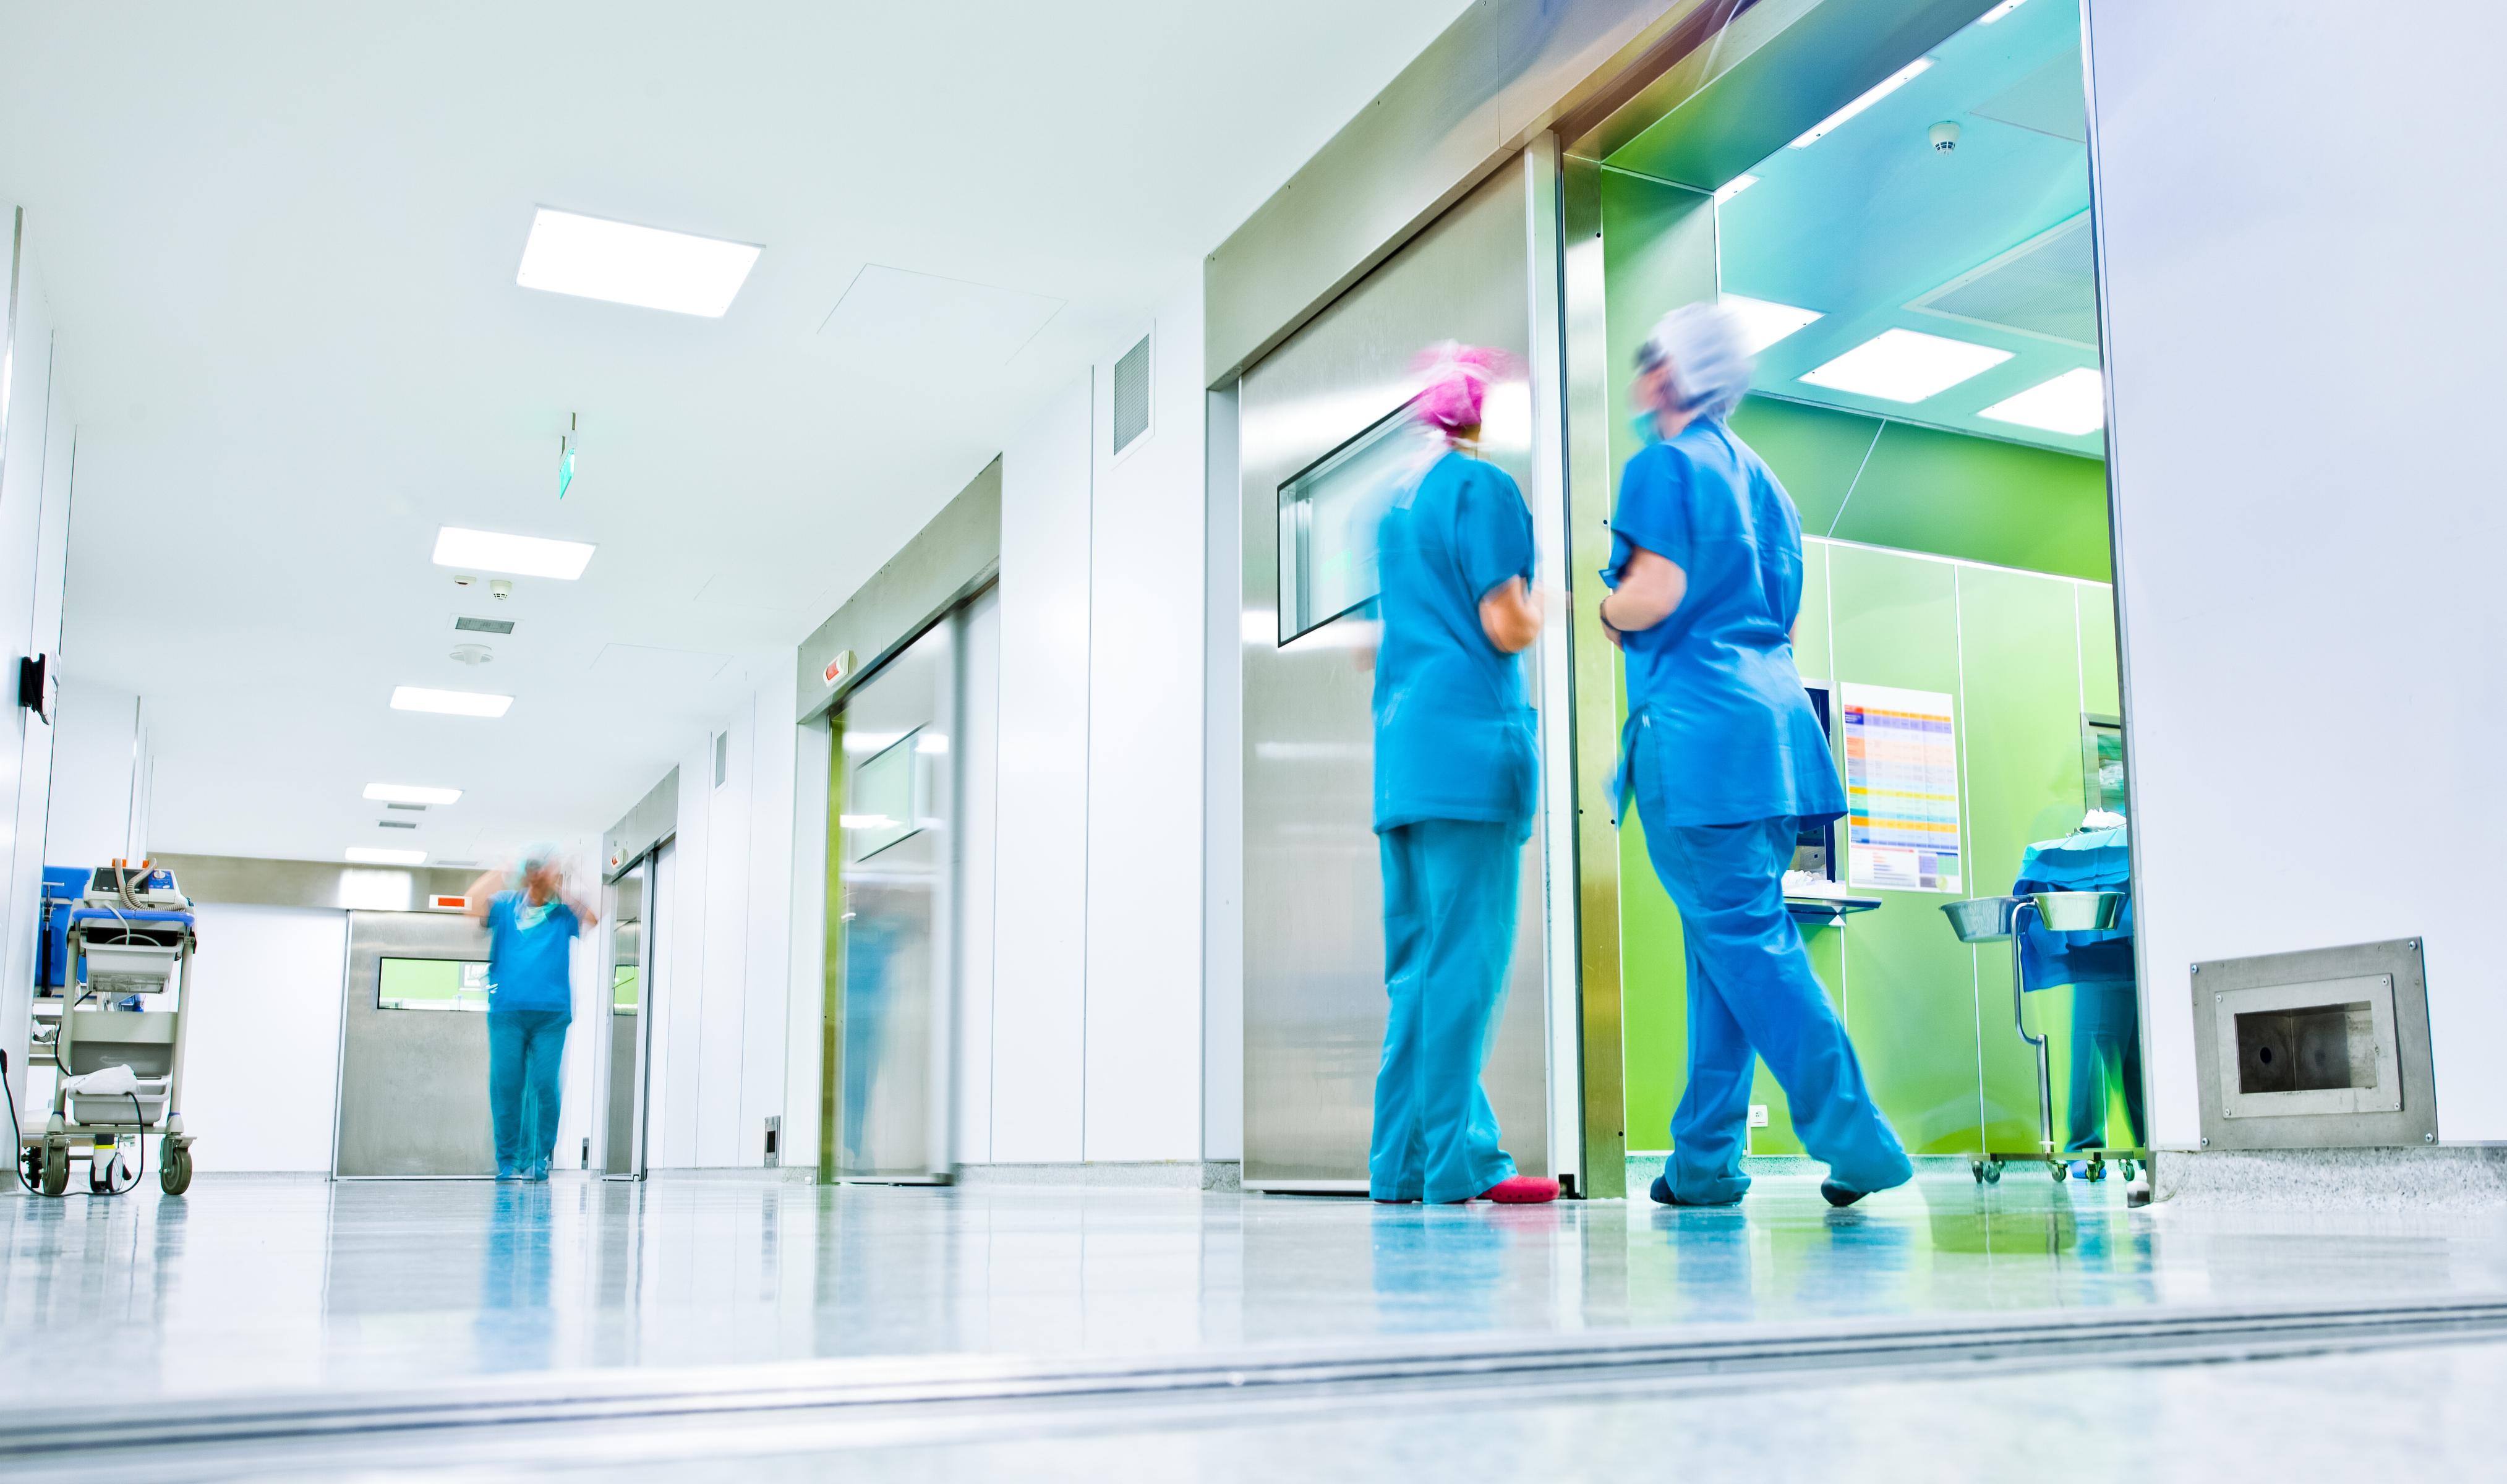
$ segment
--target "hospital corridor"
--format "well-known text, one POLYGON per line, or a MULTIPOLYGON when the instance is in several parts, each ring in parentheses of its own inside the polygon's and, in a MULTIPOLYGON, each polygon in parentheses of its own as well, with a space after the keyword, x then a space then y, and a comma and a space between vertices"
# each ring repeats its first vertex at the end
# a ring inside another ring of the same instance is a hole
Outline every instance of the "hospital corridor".
POLYGON ((17 670, 0 760, 0 1473, 31 1480, 2484 1480, 2507 1447, 2507 959, 2480 839, 2500 776, 2489 342, 2504 340, 2487 72, 2507 17, 2467 0, 2382 11, 2297 0, 1423 0, 1021 4, 43 5, 0 4, 0 662, 17 670))

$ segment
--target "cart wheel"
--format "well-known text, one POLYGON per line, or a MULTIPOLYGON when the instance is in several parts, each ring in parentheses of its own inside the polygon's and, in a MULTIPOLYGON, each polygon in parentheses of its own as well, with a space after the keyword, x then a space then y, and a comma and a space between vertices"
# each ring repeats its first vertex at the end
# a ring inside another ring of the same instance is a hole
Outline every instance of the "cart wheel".
POLYGON ((42 1152, 41 1188, 47 1197, 58 1197, 64 1194, 68 1185, 69 1164, 66 1146, 47 1141, 42 1152))
POLYGON ((167 1196, 180 1196, 187 1190, 192 1175, 192 1161, 187 1145, 174 1143, 170 1139, 166 1140, 161 1154, 161 1187, 167 1196))
POLYGON ((2138 1171, 2137 1162, 2128 1156, 2119 1159, 2118 1166, 2120 1176, 2123 1180, 2129 1181, 2136 1177, 2138 1171))
POLYGON ((1982 1176, 1987 1185, 1998 1185, 2003 1174, 2004 1164, 1999 1158, 1989 1161, 1984 1167, 1982 1176))
POLYGON ((2058 1159, 2049 1159, 2048 1164, 2049 1172, 2052 1179, 2059 1184, 2068 1177, 2068 1171, 2065 1163, 2058 1159))
POLYGON ((91 1156, 87 1188, 91 1196, 111 1194, 114 1187, 114 1174, 118 1161, 118 1154, 99 1150, 91 1156))
POLYGON ((1982 1159, 1978 1159, 1971 1162, 1972 1175, 1975 1182, 1980 1185, 1984 1182, 1985 1175, 1985 1167, 1982 1159))
POLYGON ((2102 1156, 2093 1156, 2088 1167, 2088 1178, 2093 1182, 2101 1182, 2107 1178, 2107 1170, 2102 1156))

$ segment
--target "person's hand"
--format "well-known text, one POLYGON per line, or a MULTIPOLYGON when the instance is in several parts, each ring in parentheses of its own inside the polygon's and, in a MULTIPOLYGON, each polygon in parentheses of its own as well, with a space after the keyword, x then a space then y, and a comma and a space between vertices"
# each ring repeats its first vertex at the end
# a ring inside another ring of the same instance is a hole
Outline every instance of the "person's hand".
POLYGON ((1624 635, 1622 632, 1611 625, 1606 618, 1599 619, 1604 634, 1614 647, 1624 651, 1624 635))

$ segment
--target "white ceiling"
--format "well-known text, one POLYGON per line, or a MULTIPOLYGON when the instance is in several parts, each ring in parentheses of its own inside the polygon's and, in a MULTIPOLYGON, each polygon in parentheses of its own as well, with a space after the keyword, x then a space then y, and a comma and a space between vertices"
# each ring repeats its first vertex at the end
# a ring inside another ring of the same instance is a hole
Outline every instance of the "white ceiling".
POLYGON ((607 825, 757 682, 784 682, 778 659, 988 460, 1043 396, 1134 334, 1220 239, 1463 9, 1468 0, 907 4, 11 5, 0 16, 0 203, 23 205, 80 427, 64 670, 146 695, 160 759, 151 843, 158 850, 334 859, 347 844, 409 845, 358 792, 378 778, 468 789, 416 834, 437 860, 482 859, 532 836, 585 836, 607 825), (710 321, 534 292, 513 281, 534 204, 765 244, 763 258, 726 317, 710 321), (441 523, 588 540, 601 547, 583 582, 519 580, 509 602, 459 594, 427 555, 441 523), (392 712, 384 702, 396 683, 501 690, 519 698, 500 722, 392 712), (459 611, 517 620, 483 670, 449 660, 459 611), (568 412, 583 416, 581 474, 563 504, 555 496, 556 441, 568 412))

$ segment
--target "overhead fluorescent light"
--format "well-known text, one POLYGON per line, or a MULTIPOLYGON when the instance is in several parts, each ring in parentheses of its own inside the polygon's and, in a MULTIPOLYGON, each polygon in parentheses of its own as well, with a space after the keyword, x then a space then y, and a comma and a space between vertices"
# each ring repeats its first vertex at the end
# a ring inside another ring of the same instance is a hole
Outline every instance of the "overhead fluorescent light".
POLYGON ((2017 9, 2026 0, 1999 0, 2001 1, 1977 18, 1977 24, 1984 25, 1994 23, 2017 9))
POLYGON ((1799 378, 1806 383, 1900 403, 1918 403, 2011 358, 2013 352, 1894 327, 1799 378))
POLYGON ((2104 427, 2103 380, 2097 368, 2081 368, 2070 371, 1981 410, 1979 416, 2076 437, 2093 433, 2104 427))
POLYGON ((840 814, 839 823, 841 828, 852 830, 864 830, 893 828, 900 822, 888 814, 840 814))
POLYGON ((720 317, 730 306, 762 251, 758 246, 698 236, 541 207, 536 210, 516 280, 523 287, 705 317, 720 317))
POLYGON ((1796 149, 1805 148, 1878 102, 1929 68, 1933 61, 1927 57, 1916 59, 1854 99, 1792 141, 1790 147, 1796 149))
POLYGON ((350 862, 360 864, 413 866, 423 863, 428 853, 423 850, 364 847, 350 847, 345 850, 345 858, 350 862))
POLYGON ((461 797, 462 789, 377 782, 366 785, 362 795, 367 800, 395 804, 431 805, 451 805, 461 797))
POLYGON ((1760 178, 1754 174, 1742 173, 1727 182, 1713 193, 1715 202, 1721 204, 1728 201, 1759 182, 1760 178))
POLYGON ((465 569, 568 580, 580 578, 598 547, 586 543, 447 526, 441 527, 431 560, 437 564, 465 569))
POLYGON ((484 693, 434 689, 403 685, 394 688, 390 705, 397 709, 479 717, 502 717, 511 706, 513 697, 484 693))
POLYGON ((1720 304, 1739 320, 1747 352, 1754 354, 1825 316, 1824 312, 1733 294, 1726 293, 1720 296, 1720 304))

